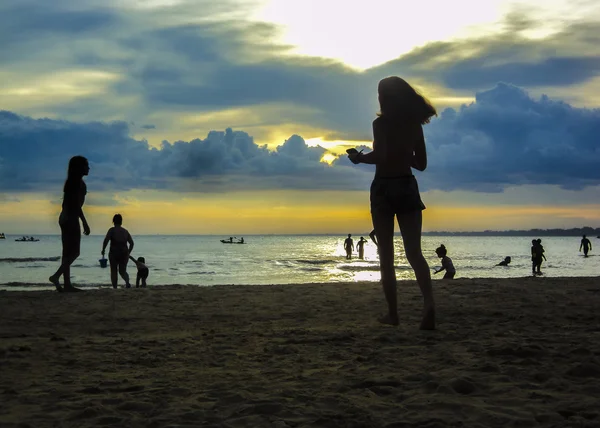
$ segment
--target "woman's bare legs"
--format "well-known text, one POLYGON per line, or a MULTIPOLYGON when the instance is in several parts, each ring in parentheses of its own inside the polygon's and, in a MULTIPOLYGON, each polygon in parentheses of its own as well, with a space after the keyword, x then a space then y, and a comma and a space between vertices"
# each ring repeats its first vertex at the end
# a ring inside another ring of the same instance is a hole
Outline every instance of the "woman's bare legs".
POLYGON ((61 265, 55 273, 49 277, 49 281, 54 285, 59 292, 66 291, 82 291, 72 286, 70 278, 70 268, 72 264, 80 255, 80 243, 81 235, 78 222, 74 223, 67 222, 60 225, 61 229, 62 253, 61 265), (63 278, 64 289, 60 286, 59 281, 61 274, 63 278))
POLYGON ((123 263, 119 264, 119 273, 125 282, 126 284, 126 288, 130 288, 131 287, 129 279, 129 276, 126 269, 127 269, 127 265, 126 261, 125 263, 121 262, 123 263))
POLYGON ((399 324, 397 309, 396 277, 394 267, 394 250, 393 243, 394 221, 394 215, 392 214, 377 212, 372 212, 372 221, 378 243, 378 247, 380 263, 381 281, 383 289, 388 306, 388 314, 380 318, 379 321, 386 324, 397 325, 399 324))
POLYGON ((53 275, 49 277, 49 281, 54 284, 58 291, 62 292, 63 290, 59 283, 59 279, 62 274, 63 277, 63 283, 65 288, 69 289, 73 288, 71 284, 70 277, 70 269, 71 265, 79 256, 79 252, 74 252, 70 255, 68 251, 63 253, 61 264, 57 271, 53 275))
POLYGON ((116 289, 118 285, 118 266, 116 258, 114 257, 109 253, 109 260, 111 276, 111 283, 114 289, 116 289))
POLYGON ((414 212, 398 215, 398 222, 403 240, 405 253, 408 261, 413 269, 419 286, 424 299, 424 306, 423 317, 420 328, 426 330, 431 330, 435 329, 435 306, 432 288, 431 276, 429 267, 422 253, 421 246, 422 218, 422 211, 418 210, 414 212))

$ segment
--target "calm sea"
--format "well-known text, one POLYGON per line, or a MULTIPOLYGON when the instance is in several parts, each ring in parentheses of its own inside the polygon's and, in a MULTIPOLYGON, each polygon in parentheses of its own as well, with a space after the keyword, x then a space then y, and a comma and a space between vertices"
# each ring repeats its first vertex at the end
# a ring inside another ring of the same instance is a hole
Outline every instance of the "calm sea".
MULTIPOLYGON (((148 285, 189 284, 204 286, 219 284, 271 284, 358 281, 379 281, 377 248, 369 241, 365 246, 365 260, 346 260, 343 248, 344 235, 320 236, 245 236, 246 245, 221 244, 222 236, 135 236, 134 257, 144 256, 150 269, 148 285)), ((424 255, 432 268, 441 265, 434 251, 440 243, 445 244, 457 270, 457 278, 498 277, 521 277, 530 275, 530 245, 532 237, 471 237, 425 236, 423 240, 424 255), (506 256, 512 256, 510 267, 494 267, 506 256)), ((0 290, 49 289, 47 279, 59 265, 61 246, 59 236, 38 236, 40 242, 15 242, 16 236, 9 236, 0 242, 0 290)), ((548 261, 543 264, 545 276, 596 276, 600 274, 600 251, 600 239, 592 238, 593 250, 587 259, 578 252, 580 237, 544 237, 543 243, 548 261)), ((72 268, 72 283, 86 287, 110 286, 109 269, 101 269, 99 261, 103 236, 83 236, 80 256, 72 268)), ((413 279, 414 275, 404 256, 401 237, 395 239, 397 275, 399 279, 413 279)), ((135 266, 129 264, 129 273, 135 276, 135 266)))

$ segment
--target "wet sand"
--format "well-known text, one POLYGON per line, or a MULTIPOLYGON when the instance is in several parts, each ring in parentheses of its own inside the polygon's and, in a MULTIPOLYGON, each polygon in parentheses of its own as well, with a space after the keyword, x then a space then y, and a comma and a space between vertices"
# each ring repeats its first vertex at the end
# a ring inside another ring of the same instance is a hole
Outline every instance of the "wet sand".
POLYGON ((409 281, 399 283, 400 327, 379 325, 375 318, 385 310, 380 285, 369 283, 253 286, 179 287, 175 286, 125 290, 105 289, 72 294, 49 292, 0 292, 0 427, 279 427, 600 427, 600 278, 524 278, 520 279, 463 279, 434 283, 438 307, 438 331, 419 332, 421 300, 416 283, 409 281))

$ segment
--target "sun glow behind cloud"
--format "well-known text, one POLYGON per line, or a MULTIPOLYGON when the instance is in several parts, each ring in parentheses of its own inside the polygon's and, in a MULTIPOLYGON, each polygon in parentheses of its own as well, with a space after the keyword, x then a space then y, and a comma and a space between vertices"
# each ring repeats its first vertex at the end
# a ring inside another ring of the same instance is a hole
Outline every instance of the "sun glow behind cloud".
POLYGON ((567 22, 572 22, 594 14, 598 17, 598 8, 590 1, 580 0, 575 8, 573 3, 565 0, 548 0, 538 3, 522 0, 456 0, 451 2, 444 0, 431 0, 425 3, 390 0, 378 0, 349 2, 344 0, 266 0, 256 12, 252 19, 275 23, 282 27, 282 42, 294 46, 293 54, 337 59, 354 68, 367 69, 386 62, 430 42, 470 37, 500 32, 505 26, 503 19, 513 11, 535 11, 537 24, 531 28, 521 29, 524 36, 534 39, 543 38, 556 32, 567 22))
POLYGON ((294 53, 304 55, 319 56, 338 59, 351 66, 362 69, 378 65, 431 41, 444 40, 463 35, 469 26, 491 24, 501 17, 501 0, 489 0, 482 2, 469 0, 445 1, 429 1, 426 7, 417 2, 402 2, 394 0, 373 0, 369 2, 349 2, 341 0, 273 0, 264 5, 257 13, 255 18, 282 25, 284 29, 283 41, 295 46, 294 53), (435 13, 429 14, 425 11, 434 9, 435 13))

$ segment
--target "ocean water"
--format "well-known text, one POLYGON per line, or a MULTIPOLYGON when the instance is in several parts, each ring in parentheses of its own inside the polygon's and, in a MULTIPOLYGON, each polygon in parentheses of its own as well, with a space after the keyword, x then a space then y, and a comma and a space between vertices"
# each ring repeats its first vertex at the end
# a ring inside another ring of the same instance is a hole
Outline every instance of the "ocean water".
MULTIPOLYGON (((227 236, 134 236, 135 244, 133 255, 145 257, 150 270, 148 285, 192 284, 202 286, 221 284, 275 284, 325 282, 370 281, 376 282, 380 279, 376 247, 369 241, 365 246, 365 260, 356 259, 346 260, 343 248, 344 235, 318 236, 245 236, 246 245, 223 244, 219 241, 227 236)), ((439 244, 445 244, 457 270, 456 278, 498 277, 523 277, 531 274, 530 249, 531 237, 480 237, 424 236, 423 251, 431 268, 439 267, 440 262, 434 251, 439 244), (494 267, 506 256, 512 256, 512 264, 507 267, 494 267)), ((60 264, 61 244, 59 235, 53 236, 38 236, 40 242, 14 242, 15 236, 7 236, 7 240, 0 240, 0 289, 15 290, 52 289, 47 279, 60 264)), ((600 272, 600 248, 595 248, 600 239, 592 238, 593 250, 587 259, 578 252, 580 237, 544 237, 543 243, 548 261, 541 267, 546 276, 598 276, 600 272)), ((109 269, 100 268, 99 260, 103 236, 82 236, 81 257, 73 264, 71 272, 73 283, 84 287, 111 286, 109 269)), ((396 271, 399 279, 414 279, 414 274, 404 256, 401 237, 395 238, 396 271)), ((130 262, 128 269, 134 283, 136 267, 130 262)), ((356 242, 361 235, 353 235, 356 242)), ((433 278, 441 278, 442 272, 433 278)))

